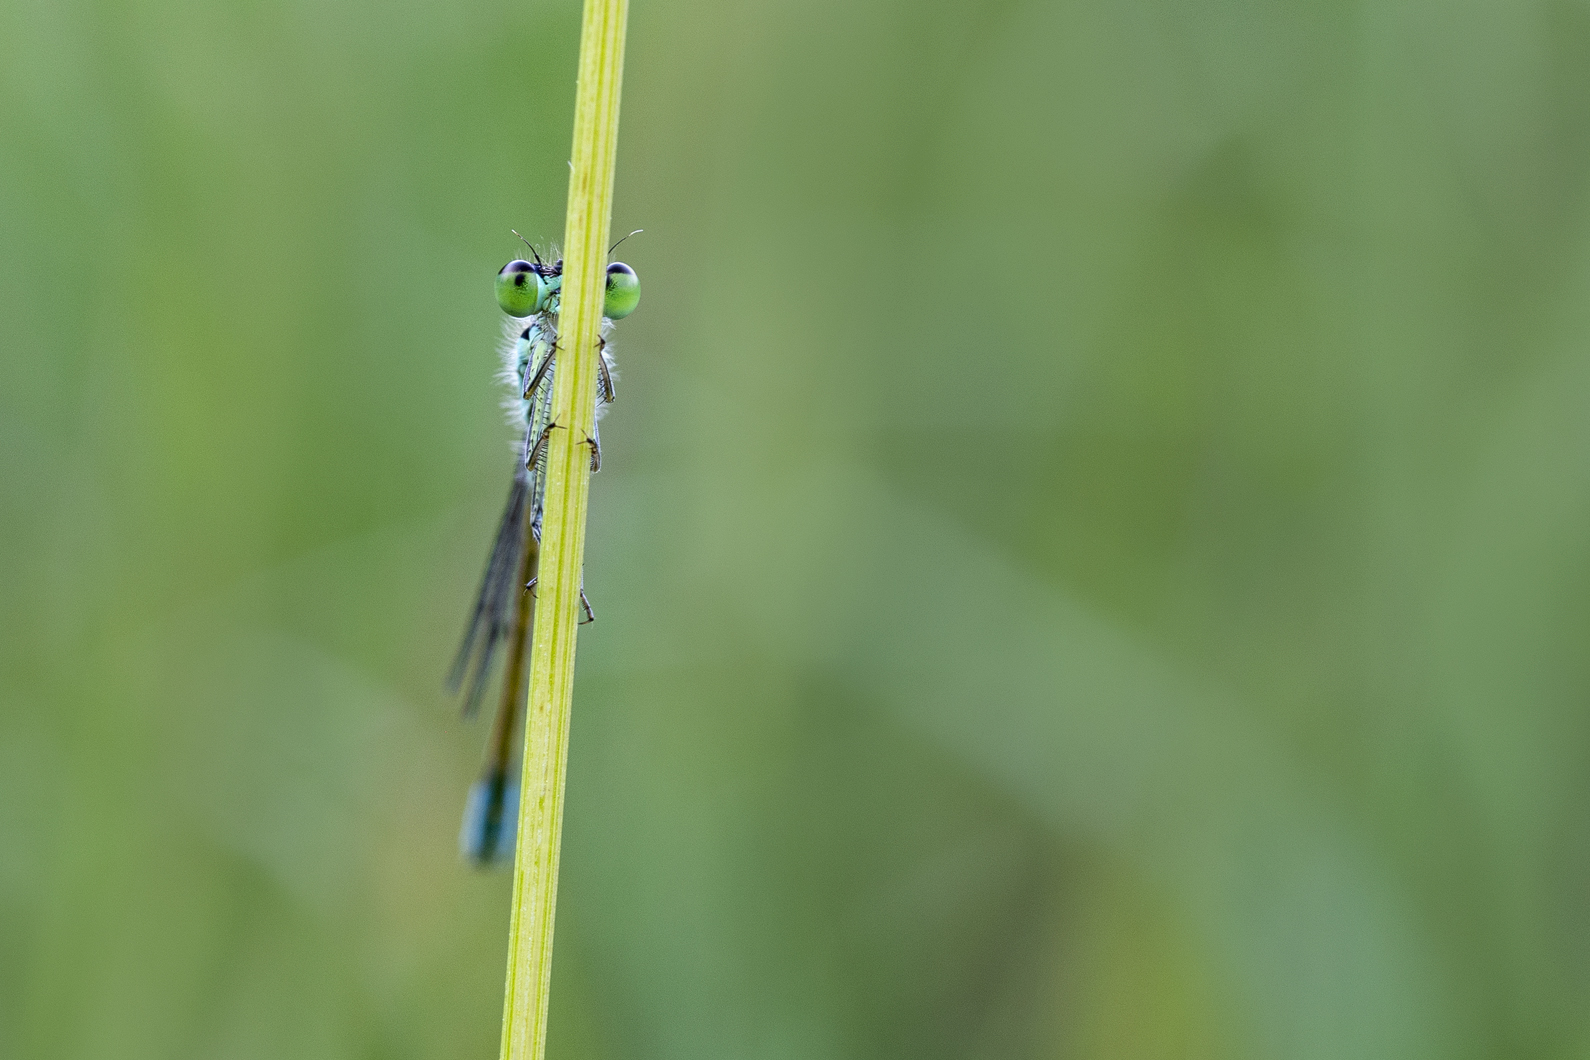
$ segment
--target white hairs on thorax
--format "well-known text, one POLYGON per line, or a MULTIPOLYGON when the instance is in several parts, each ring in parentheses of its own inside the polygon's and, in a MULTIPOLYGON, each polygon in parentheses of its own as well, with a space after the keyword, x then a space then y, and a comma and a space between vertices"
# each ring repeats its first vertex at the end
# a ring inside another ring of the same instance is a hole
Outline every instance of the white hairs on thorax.
MULTIPOLYGON (((523 395, 523 378, 519 352, 520 340, 525 331, 540 328, 539 317, 519 318, 504 316, 503 336, 499 344, 500 365, 496 378, 508 391, 501 404, 508 424, 519 432, 514 446, 523 447, 523 436, 530 407, 523 395)), ((612 352, 612 343, 606 343, 600 353, 606 366, 609 376, 616 386, 619 374, 612 352)), ((612 331, 613 321, 603 317, 600 332, 604 342, 612 331)), ((594 416, 599 420, 606 414, 606 403, 598 400, 594 416)))

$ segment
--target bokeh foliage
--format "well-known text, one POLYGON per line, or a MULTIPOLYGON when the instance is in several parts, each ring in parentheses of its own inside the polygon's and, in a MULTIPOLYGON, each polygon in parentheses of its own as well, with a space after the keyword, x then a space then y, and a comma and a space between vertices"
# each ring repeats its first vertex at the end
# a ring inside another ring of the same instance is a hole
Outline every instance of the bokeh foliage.
MULTIPOLYGON (((615 220, 646 297, 617 335, 623 375, 594 492, 587 584, 602 619, 582 634, 555 972, 552 1060, 1590 1056, 1590 227, 1590 10, 1579 0, 1313 3, 1026 0, 634 6, 615 220)), ((0 0, 0 1057, 112 1059, 492 1056, 500 1011, 508 881, 459 864, 454 829, 484 733, 459 724, 440 688, 512 459, 494 403, 492 273, 514 250, 507 228, 555 239, 563 208, 578 12, 574 3, 0 0)))

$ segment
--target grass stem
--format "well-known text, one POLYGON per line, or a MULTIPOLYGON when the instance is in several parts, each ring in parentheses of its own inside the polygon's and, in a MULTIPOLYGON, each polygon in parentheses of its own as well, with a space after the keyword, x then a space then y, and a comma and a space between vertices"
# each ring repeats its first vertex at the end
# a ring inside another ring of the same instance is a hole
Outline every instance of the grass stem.
POLYGON ((553 407, 558 429, 550 434, 530 674, 502 1043, 502 1060, 540 1060, 544 1057, 564 788, 590 474, 590 449, 583 443, 593 432, 598 349, 605 285, 628 0, 584 0, 571 171, 565 232, 563 280, 553 407))

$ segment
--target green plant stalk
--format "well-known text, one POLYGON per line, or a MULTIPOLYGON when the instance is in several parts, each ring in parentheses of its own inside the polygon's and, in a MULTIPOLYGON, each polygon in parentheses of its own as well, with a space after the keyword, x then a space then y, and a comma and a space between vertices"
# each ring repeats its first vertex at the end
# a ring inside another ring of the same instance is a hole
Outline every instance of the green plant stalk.
POLYGON ((590 476, 590 449, 583 443, 593 432, 598 349, 604 296, 628 0, 586 0, 583 13, 571 171, 565 232, 563 278, 553 402, 556 429, 550 433, 532 646, 501 1056, 505 1060, 540 1060, 544 1057, 565 776, 590 476))

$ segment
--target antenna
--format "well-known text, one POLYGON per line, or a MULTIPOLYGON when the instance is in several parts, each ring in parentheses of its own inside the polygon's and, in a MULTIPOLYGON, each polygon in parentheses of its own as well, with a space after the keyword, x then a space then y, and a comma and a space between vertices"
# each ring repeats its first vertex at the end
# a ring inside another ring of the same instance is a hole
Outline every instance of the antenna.
POLYGON ((543 264, 536 250, 532 244, 515 230, 510 229, 510 232, 521 240, 531 251, 535 259, 537 265, 543 264))
POLYGON ((615 243, 609 250, 609 254, 610 256, 617 246, 632 236, 643 232, 643 229, 638 229, 633 231, 615 243))

